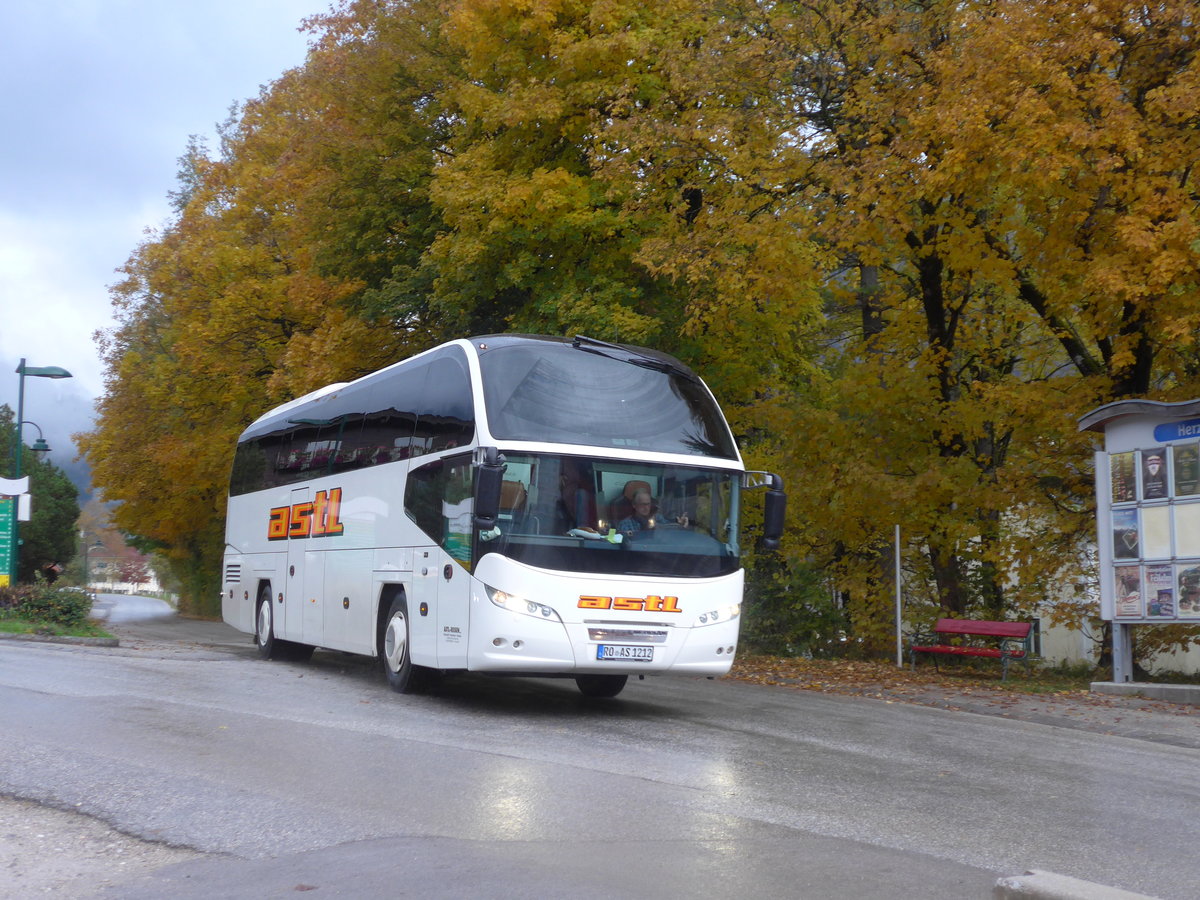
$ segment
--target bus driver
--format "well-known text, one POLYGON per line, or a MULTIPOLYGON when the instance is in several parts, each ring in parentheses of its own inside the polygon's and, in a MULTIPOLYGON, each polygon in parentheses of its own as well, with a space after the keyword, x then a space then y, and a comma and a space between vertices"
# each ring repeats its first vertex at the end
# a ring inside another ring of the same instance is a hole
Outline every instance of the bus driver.
MULTIPOLYGON (((620 521, 617 527, 617 531, 622 534, 634 535, 636 532, 652 530, 656 525, 654 515, 657 510, 650 492, 639 488, 634 494, 631 501, 633 509, 631 514, 620 521)), ((675 522, 685 528, 690 524, 687 514, 675 517, 675 522)))

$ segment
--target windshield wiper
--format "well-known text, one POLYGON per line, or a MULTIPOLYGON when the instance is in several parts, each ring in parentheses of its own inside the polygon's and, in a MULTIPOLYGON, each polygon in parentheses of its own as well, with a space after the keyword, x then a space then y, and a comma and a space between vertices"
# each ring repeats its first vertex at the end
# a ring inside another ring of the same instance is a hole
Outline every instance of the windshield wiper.
POLYGON ((641 367, 684 378, 690 381, 699 382, 699 377, 681 365, 666 359, 649 356, 627 347, 579 335, 573 339, 572 346, 577 349, 641 367))

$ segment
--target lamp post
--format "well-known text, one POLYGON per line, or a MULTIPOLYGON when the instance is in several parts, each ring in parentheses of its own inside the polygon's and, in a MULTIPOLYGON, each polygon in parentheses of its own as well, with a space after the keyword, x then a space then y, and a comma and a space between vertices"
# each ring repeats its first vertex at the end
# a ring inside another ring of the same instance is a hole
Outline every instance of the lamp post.
POLYGON ((89 544, 88 540, 89 536, 86 531, 81 531, 80 534, 83 552, 83 586, 85 590, 89 590, 90 574, 90 564, 89 559, 90 549, 97 548, 104 549, 104 543, 98 539, 93 544, 89 544))
MULTIPOLYGON (((24 382, 26 377, 40 377, 58 379, 73 377, 70 372, 58 366, 40 367, 31 367, 26 365, 26 360, 22 358, 16 370, 19 377, 18 407, 16 421, 14 455, 14 479, 18 481, 21 477, 22 447, 22 427, 24 423, 24 382)), ((20 545, 19 524, 14 519, 12 530, 13 547, 10 557, 10 583, 15 584, 18 578, 20 545)), ((36 426, 39 432, 39 440, 34 449, 38 452, 48 451, 49 447, 41 436, 40 426, 36 426)))

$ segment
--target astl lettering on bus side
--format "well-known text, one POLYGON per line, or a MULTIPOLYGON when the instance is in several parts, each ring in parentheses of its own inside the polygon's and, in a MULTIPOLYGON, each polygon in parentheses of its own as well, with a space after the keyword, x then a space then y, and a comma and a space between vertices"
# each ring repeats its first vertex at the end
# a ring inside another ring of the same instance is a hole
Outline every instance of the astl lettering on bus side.
POLYGON ((281 540, 341 535, 345 530, 339 518, 342 488, 334 488, 327 491, 317 491, 313 501, 270 509, 268 528, 268 540, 281 540))
POLYGON ((581 595, 577 607, 584 609, 636 611, 673 613, 681 613, 676 596, 667 596, 649 595, 643 598, 616 597, 581 595))

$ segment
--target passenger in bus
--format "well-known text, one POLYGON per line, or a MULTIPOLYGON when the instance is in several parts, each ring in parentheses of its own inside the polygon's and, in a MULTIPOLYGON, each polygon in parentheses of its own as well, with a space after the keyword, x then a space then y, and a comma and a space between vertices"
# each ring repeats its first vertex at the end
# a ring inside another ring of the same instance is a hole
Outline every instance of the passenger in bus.
POLYGON ((560 495, 558 505, 558 514, 564 525, 564 531, 576 528, 583 528, 594 531, 597 522, 595 497, 590 467, 567 458, 562 461, 560 476, 560 495))

